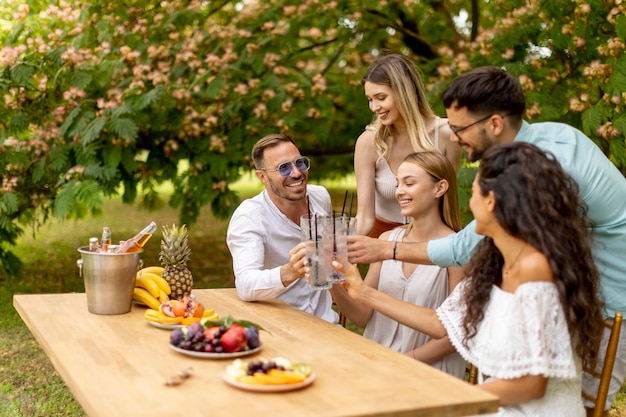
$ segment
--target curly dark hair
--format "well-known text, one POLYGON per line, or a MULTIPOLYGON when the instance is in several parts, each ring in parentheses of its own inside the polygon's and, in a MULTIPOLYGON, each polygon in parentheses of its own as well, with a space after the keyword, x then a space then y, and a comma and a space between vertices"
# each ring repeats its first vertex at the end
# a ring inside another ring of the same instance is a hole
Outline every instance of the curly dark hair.
MULTIPOLYGON (((500 225, 510 234, 523 240, 547 257, 566 318, 573 347, 583 360, 590 360, 596 353, 596 344, 601 335, 603 303, 599 295, 599 278, 590 247, 591 222, 587 216, 587 207, 580 197, 578 186, 571 176, 565 172, 552 154, 544 152, 532 144, 521 142, 491 146, 484 154, 477 175, 477 180, 482 196, 493 192, 496 200, 495 217, 500 225)), ((491 238, 485 237, 480 243, 467 268, 468 284, 464 295, 467 311, 463 324, 466 335, 465 342, 476 335, 477 327, 484 317, 484 307, 489 300, 492 286, 502 284, 503 257, 491 238)))

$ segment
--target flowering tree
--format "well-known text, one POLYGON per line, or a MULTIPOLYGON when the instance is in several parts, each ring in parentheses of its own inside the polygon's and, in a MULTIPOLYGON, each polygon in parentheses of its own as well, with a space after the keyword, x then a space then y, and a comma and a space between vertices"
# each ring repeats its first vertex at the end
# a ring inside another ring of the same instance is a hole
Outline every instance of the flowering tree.
POLYGON ((192 223, 202 206, 209 204, 215 213, 227 217, 238 201, 228 186, 253 166, 249 156, 251 145, 264 134, 278 131, 293 135, 304 154, 314 156, 314 176, 351 172, 354 140, 371 117, 359 82, 365 68, 384 48, 405 53, 419 64, 431 90, 433 106, 443 115, 438 97, 454 76, 480 65, 502 65, 519 78, 528 98, 529 120, 561 120, 583 129, 623 171, 626 164, 624 152, 626 69, 624 49, 626 22, 622 0, 554 1, 512 0, 488 1, 334 0, 212 0, 45 1, 0 2, 0 82, 3 98, 0 102, 0 168, 3 177, 0 192, 0 263, 10 272, 18 263, 9 251, 26 223, 44 221, 52 214, 60 219, 99 211, 103 197, 120 193, 127 203, 140 198, 147 207, 154 207, 158 200, 156 186, 168 180, 175 185, 169 204, 180 208, 181 222, 192 223))

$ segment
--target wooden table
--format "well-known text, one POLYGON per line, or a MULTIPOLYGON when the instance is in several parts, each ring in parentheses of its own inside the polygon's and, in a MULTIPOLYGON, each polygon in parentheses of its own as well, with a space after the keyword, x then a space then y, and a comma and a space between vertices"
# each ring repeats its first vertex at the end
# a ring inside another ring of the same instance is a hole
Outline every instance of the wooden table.
POLYGON ((383 347, 343 328, 328 323, 277 300, 265 302, 241 302, 233 289, 194 290, 198 300, 207 308, 214 308, 222 317, 230 313, 236 319, 252 320, 268 330, 261 331, 262 351, 256 354, 242 358, 247 361, 259 357, 284 357, 293 361, 310 363, 316 375, 315 383, 301 390, 283 393, 250 393, 233 388, 222 381, 221 374, 233 359, 216 360, 192 358, 169 349, 169 331, 151 327, 143 318, 144 308, 135 305, 130 313, 121 315, 96 315, 88 312, 85 294, 14 295, 14 306, 87 414, 92 417, 155 416, 253 416, 257 417, 270 416, 300 417, 313 416, 459 416, 497 411, 497 398, 477 388, 412 359, 383 347), (164 385, 165 379, 191 366, 195 374, 181 385, 173 387, 164 385))

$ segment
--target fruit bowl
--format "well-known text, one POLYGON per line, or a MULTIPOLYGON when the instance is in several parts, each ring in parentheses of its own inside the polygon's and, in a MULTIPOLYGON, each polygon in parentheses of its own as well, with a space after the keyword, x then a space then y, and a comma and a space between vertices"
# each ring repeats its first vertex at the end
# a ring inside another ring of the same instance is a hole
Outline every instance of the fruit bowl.
POLYGON ((256 392, 281 392, 297 390, 308 386, 312 384, 315 378, 315 374, 309 364, 301 363, 292 363, 288 360, 284 358, 278 358, 268 359, 260 358, 247 363, 238 358, 222 373, 222 379, 228 384, 236 388, 247 391, 256 392))
POLYGON ((190 350, 182 349, 170 344, 170 348, 179 353, 189 356, 204 359, 225 359, 236 358, 250 355, 254 354, 258 352, 262 349, 262 344, 257 347, 253 349, 229 353, 217 353, 201 352, 190 350))
POLYGON ((199 322, 195 322, 186 327, 173 329, 170 335, 170 347, 175 351, 192 356, 204 358, 223 358, 244 356, 258 352, 262 346, 259 335, 260 326, 248 321, 235 320, 229 315, 218 320, 203 319, 199 322))

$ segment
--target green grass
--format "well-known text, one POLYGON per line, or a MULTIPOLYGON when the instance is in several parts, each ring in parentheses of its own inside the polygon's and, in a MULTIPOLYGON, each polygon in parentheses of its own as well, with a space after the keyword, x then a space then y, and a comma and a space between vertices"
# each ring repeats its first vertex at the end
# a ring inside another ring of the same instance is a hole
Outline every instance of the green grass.
MULTIPOLYGON (((33 238, 31 233, 21 239, 16 251, 25 264, 21 276, 14 278, 0 277, 0 417, 45 416, 85 416, 84 412, 76 401, 12 306, 13 293, 45 293, 84 292, 83 282, 78 273, 76 262, 80 256, 76 249, 87 244, 89 237, 100 235, 103 226, 110 226, 113 231, 113 240, 117 241, 133 235, 153 219, 159 226, 178 222, 178 212, 168 207, 162 208, 155 212, 147 212, 134 206, 123 205, 117 198, 105 202, 103 216, 62 222, 53 221, 43 226, 33 238)), ((234 287, 231 259, 225 241, 227 220, 215 219, 207 208, 202 211, 197 223, 189 227, 190 233, 189 243, 192 250, 189 266, 194 276, 196 288, 234 287)), ((340 211, 346 189, 354 190, 353 180, 348 180, 324 183, 329 187, 336 209, 340 211)), ((146 266, 158 264, 158 255, 162 232, 158 231, 146 245, 142 258, 146 266)), ((254 194, 259 190, 259 185, 253 180, 247 179, 237 186, 242 196, 254 194)), ((626 417, 626 394, 623 389, 611 416, 626 417)))

